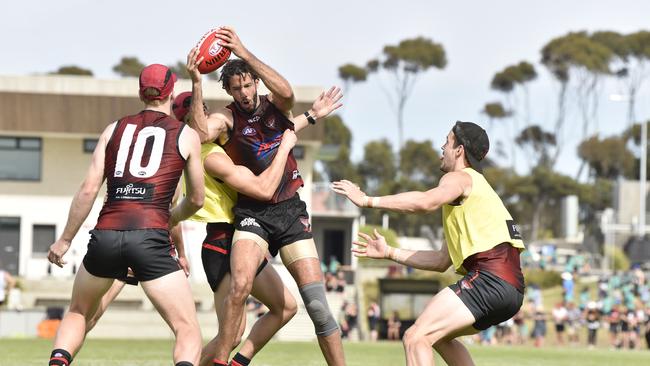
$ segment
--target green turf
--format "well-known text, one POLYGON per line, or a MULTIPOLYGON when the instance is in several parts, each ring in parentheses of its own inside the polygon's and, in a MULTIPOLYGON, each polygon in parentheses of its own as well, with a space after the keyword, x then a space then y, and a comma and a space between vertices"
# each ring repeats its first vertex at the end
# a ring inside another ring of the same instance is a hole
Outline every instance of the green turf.
MULTIPOLYGON (((612 365, 617 366, 632 365, 637 366, 650 364, 650 351, 618 351, 603 349, 589 350, 583 347, 575 348, 560 348, 551 346, 541 349, 526 347, 486 347, 474 346, 469 348, 477 365, 486 366, 521 365, 545 365, 571 366, 612 365)), ((171 341, 113 340, 94 340, 90 339, 77 357, 73 365, 94 366, 171 366, 171 341)), ((257 366, 275 366, 298 365, 305 366, 325 364, 316 343, 271 342, 255 359, 253 364, 257 366)), ((0 366, 41 366, 46 364, 51 348, 51 341, 30 339, 0 339, 0 366)), ((401 344, 396 342, 391 343, 382 342, 378 343, 344 343, 348 365, 352 366, 371 365, 404 365, 404 360, 401 344)), ((437 365, 444 365, 438 358, 437 365)))

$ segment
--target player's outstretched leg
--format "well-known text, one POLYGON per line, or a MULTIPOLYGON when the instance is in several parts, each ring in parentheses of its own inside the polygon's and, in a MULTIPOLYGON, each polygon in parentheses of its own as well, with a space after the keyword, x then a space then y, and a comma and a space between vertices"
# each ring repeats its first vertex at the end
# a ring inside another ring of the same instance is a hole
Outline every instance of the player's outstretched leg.
MULTIPOLYGON (((431 347, 450 336, 457 335, 459 331, 468 329, 475 321, 474 316, 457 295, 448 287, 442 290, 432 298, 414 324, 404 333, 403 342, 408 366, 423 365, 433 365, 433 355, 431 347)), ((462 359, 469 356, 464 348, 459 348, 457 344, 452 344, 453 348, 442 344, 441 348, 447 353, 443 356, 451 360, 462 359)))
POLYGON ((57 332, 54 343, 54 349, 50 357, 49 365, 69 365, 75 355, 81 347, 85 338, 86 330, 86 325, 95 313, 102 297, 110 287, 113 282, 112 278, 103 278, 94 276, 87 272, 83 263, 75 277, 70 306, 61 323, 57 332))
POLYGON ((295 280, 299 288, 301 296, 310 317, 314 325, 319 345, 328 365, 345 365, 345 360, 341 338, 341 334, 336 321, 332 315, 326 299, 325 289, 323 281, 323 275, 313 239, 306 239, 286 246, 280 249, 283 262, 295 280))
POLYGON ((173 355, 174 362, 178 365, 197 365, 199 360, 202 340, 196 315, 195 305, 189 283, 183 271, 179 270, 153 280, 142 281, 141 284, 146 294, 160 314, 173 331, 176 339, 173 355))
MULTIPOLYGON (((218 320, 218 324, 222 324, 224 317, 223 313, 224 309, 224 300, 230 289, 231 274, 226 273, 220 283, 217 289, 214 293, 214 303, 216 315, 218 320)), ((220 340, 221 334, 219 331, 216 336, 211 339, 203 348, 201 354, 201 360, 199 364, 201 366, 213 366, 218 343, 220 340)), ((237 347, 241 341, 241 338, 245 329, 246 323, 246 314, 243 312, 242 320, 234 342, 233 342, 231 350, 237 347)))
POLYGON ((251 291, 257 269, 263 260, 265 251, 253 240, 244 239, 233 242, 230 259, 231 278, 230 285, 230 289, 224 301, 223 321, 219 325, 219 338, 217 341, 217 349, 215 355, 215 361, 224 362, 228 359, 239 330, 244 311, 245 302, 251 291))
POLYGON ((297 304, 295 299, 284 285, 279 275, 272 266, 268 263, 255 279, 252 290, 252 295, 268 307, 269 311, 256 321, 248 337, 244 342, 239 352, 240 355, 250 360, 274 336, 277 331, 293 318, 297 311, 297 304))
POLYGON ((114 280, 113 283, 107 292, 102 297, 95 313, 86 323, 86 333, 90 332, 94 328, 98 321, 107 309, 109 305, 117 296, 121 291, 125 285, 125 282, 118 280, 114 280))

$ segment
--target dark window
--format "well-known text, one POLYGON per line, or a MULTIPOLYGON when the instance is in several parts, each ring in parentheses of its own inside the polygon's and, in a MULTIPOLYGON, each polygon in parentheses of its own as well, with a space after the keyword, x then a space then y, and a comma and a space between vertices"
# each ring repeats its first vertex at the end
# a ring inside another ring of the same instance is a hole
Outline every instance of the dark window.
POLYGON ((19 255, 20 245, 20 218, 16 217, 0 217, 0 267, 14 275, 18 274, 19 255))
POLYGON ((49 250, 50 245, 55 241, 55 225, 33 225, 33 233, 32 254, 47 254, 49 250))
POLYGON ((305 157, 305 147, 301 145, 295 145, 293 149, 293 155, 296 160, 303 160, 305 157))
POLYGON ((40 180, 41 176, 41 155, 42 143, 40 138, 10 137, 0 136, 0 180, 40 180))
POLYGON ((83 152, 86 153, 93 153, 96 146, 98 142, 98 139, 84 139, 83 142, 83 152))

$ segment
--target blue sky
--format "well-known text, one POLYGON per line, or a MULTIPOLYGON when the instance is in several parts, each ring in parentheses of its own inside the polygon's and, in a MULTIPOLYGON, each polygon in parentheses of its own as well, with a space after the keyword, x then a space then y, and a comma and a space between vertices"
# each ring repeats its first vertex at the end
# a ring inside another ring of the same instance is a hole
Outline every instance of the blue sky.
MULTIPOLYGON (((649 28, 650 2, 641 0, 595 1, 577 0, 519 1, 513 0, 491 1, 339 1, 320 2, 287 0, 235 2, 211 1, 61 1, 9 2, 3 5, 3 21, 0 25, 0 38, 5 51, 0 70, 1 74, 16 75, 50 72, 65 64, 75 64, 92 69, 98 78, 115 78, 111 68, 124 55, 135 56, 147 63, 170 63, 182 59, 205 31, 215 26, 228 24, 234 26, 245 45, 259 57, 283 74, 294 85, 325 86, 341 83, 337 75, 337 66, 349 62, 361 64, 379 55, 384 45, 395 44, 405 38, 424 36, 444 45, 449 63, 443 71, 434 70, 422 75, 406 108, 405 137, 419 140, 431 138, 438 147, 455 120, 469 120, 487 124, 480 111, 485 102, 503 99, 488 87, 494 73, 511 64, 524 60, 534 63, 540 76, 531 86, 531 110, 534 121, 550 129, 555 115, 556 86, 539 63, 539 49, 552 38, 575 30, 611 30, 626 33, 649 28)), ((365 142, 385 137, 397 144, 396 118, 374 78, 365 83, 352 86, 342 114, 353 133, 353 158, 360 159, 365 142)), ((610 101, 609 95, 625 92, 616 81, 603 84, 600 102, 599 125, 602 136, 620 132, 625 126, 626 103, 610 101)), ((558 169, 572 176, 578 165, 575 148, 579 135, 568 133, 558 169)), ((650 119, 650 79, 639 95, 637 117, 650 119)), ((492 140, 506 140, 506 127, 490 129, 492 140)), ((578 124, 578 113, 569 113, 569 120, 578 124)))

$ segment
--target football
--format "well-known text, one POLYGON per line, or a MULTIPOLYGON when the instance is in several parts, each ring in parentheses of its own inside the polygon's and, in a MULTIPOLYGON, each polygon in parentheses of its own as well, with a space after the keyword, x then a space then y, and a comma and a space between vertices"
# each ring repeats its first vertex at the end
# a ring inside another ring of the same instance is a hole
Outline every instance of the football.
POLYGON ((197 58, 203 57, 203 61, 198 65, 198 71, 202 74, 206 74, 215 71, 225 63, 228 59, 230 57, 231 51, 218 43, 219 39, 216 37, 217 27, 207 32, 200 40, 197 45, 199 52, 197 58))

